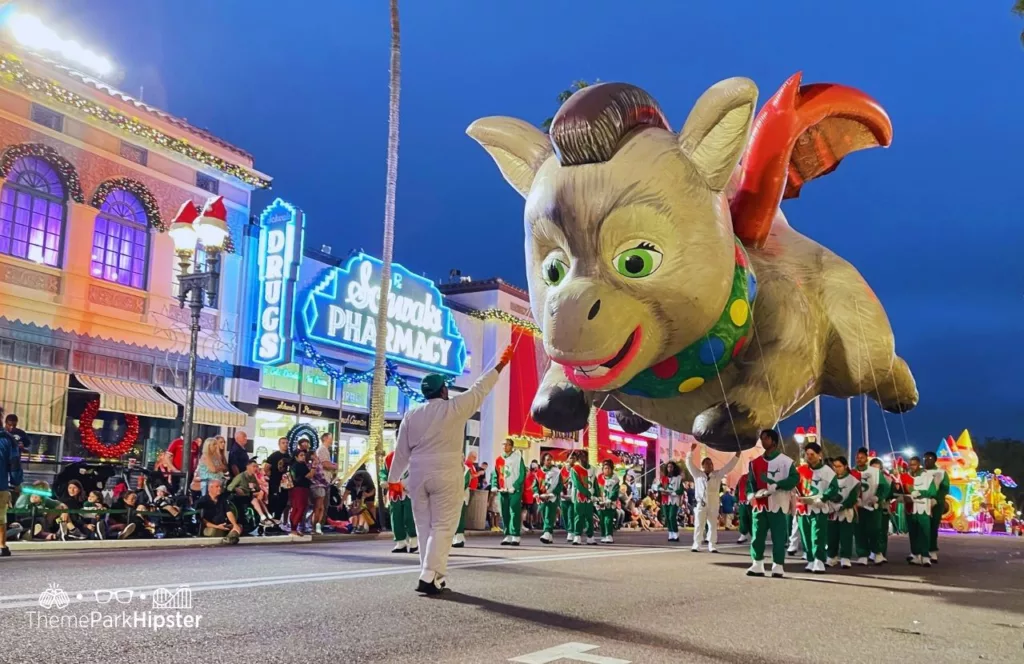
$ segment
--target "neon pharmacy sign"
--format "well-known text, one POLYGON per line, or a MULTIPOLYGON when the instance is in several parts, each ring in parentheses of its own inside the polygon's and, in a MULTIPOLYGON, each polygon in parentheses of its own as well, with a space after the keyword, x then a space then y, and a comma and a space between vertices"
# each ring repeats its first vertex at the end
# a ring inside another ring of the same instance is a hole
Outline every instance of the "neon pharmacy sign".
MULTIPOLYGON (((456 326, 452 312, 442 304, 442 296, 433 282, 410 272, 400 265, 392 263, 392 276, 388 302, 387 341, 387 356, 393 360, 427 370, 457 375, 463 372, 466 361, 466 345, 456 326)), ((344 267, 328 269, 308 294, 302 311, 307 338, 328 345, 368 354, 374 354, 382 262, 377 259, 361 253, 350 259, 344 267)))
POLYGON ((261 231, 258 254, 258 276, 260 282, 256 336, 254 341, 253 360, 256 364, 273 365, 290 362, 293 333, 292 316, 297 269, 302 252, 303 216, 299 210, 278 198, 260 216, 261 231))

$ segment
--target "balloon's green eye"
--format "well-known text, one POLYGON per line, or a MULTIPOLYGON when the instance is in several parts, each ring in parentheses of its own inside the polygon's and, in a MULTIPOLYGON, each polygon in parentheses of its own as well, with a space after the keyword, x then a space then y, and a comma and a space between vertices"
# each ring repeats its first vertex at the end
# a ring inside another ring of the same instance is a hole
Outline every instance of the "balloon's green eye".
POLYGON ((636 245, 617 254, 613 260, 613 266, 620 275, 629 278, 641 278, 649 276, 659 268, 663 259, 663 253, 654 245, 647 242, 641 242, 636 245))
POLYGON ((555 286, 559 284, 565 277, 568 270, 568 265, 562 260, 558 258, 552 257, 546 261, 542 267, 543 278, 548 285, 555 286))

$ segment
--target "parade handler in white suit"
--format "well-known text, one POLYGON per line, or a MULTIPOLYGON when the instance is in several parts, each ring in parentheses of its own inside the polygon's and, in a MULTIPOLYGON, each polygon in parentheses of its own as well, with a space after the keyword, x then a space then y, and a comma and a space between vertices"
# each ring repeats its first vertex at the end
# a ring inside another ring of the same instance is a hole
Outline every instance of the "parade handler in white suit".
POLYGON ((437 596, 445 586, 447 562, 463 504, 464 480, 463 453, 466 421, 481 407, 484 400, 497 383, 500 372, 511 359, 513 348, 508 346, 494 368, 483 373, 469 390, 450 398, 444 376, 429 374, 422 380, 421 390, 428 402, 407 412, 400 426, 394 460, 389 473, 389 482, 398 482, 405 471, 409 469, 408 488, 412 497, 414 521, 420 541, 420 557, 421 571, 417 592, 437 596))
POLYGON ((740 451, 720 470, 715 470, 713 461, 709 458, 704 458, 698 467, 697 462, 699 458, 698 443, 693 443, 689 454, 685 459, 688 470, 694 480, 694 496, 696 503, 694 526, 694 537, 691 551, 698 551, 707 529, 708 552, 717 553, 718 524, 721 484, 726 475, 738 464, 740 451))

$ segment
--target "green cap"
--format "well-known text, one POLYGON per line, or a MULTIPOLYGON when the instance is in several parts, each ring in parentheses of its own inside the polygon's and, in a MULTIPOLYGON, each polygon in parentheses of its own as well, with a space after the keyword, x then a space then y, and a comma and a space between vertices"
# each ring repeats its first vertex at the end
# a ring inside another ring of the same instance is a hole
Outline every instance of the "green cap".
POLYGON ((432 398, 438 396, 442 388, 446 386, 446 380, 441 374, 429 374, 421 380, 421 391, 425 398, 432 398))

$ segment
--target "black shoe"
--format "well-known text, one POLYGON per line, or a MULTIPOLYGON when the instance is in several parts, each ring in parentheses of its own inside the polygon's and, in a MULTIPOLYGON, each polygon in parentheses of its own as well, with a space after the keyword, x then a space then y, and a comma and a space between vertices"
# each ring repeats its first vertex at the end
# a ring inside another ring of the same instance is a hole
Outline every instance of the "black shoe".
POLYGON ((66 537, 70 539, 79 541, 87 539, 87 535, 78 528, 67 530, 66 537))
POLYGON ((118 539, 126 539, 130 537, 134 533, 136 529, 136 523, 128 523, 122 531, 118 534, 118 539))
POLYGON ((407 553, 409 548, 405 547, 399 547, 401 548, 396 548, 392 549, 391 553, 407 553))
POLYGON ((464 548, 465 544, 464 542, 457 542, 459 543, 454 543, 452 544, 452 548, 464 548))
POLYGON ((419 549, 417 548, 419 547, 408 548, 408 553, 413 554, 417 554, 419 549))
POLYGON ((429 596, 433 596, 440 595, 442 591, 439 587, 432 582, 427 582, 420 580, 417 587, 416 592, 429 596))
POLYGON ((10 550, 7 546, 3 546, 5 547, 0 548, 0 557, 9 557, 12 555, 10 550))

